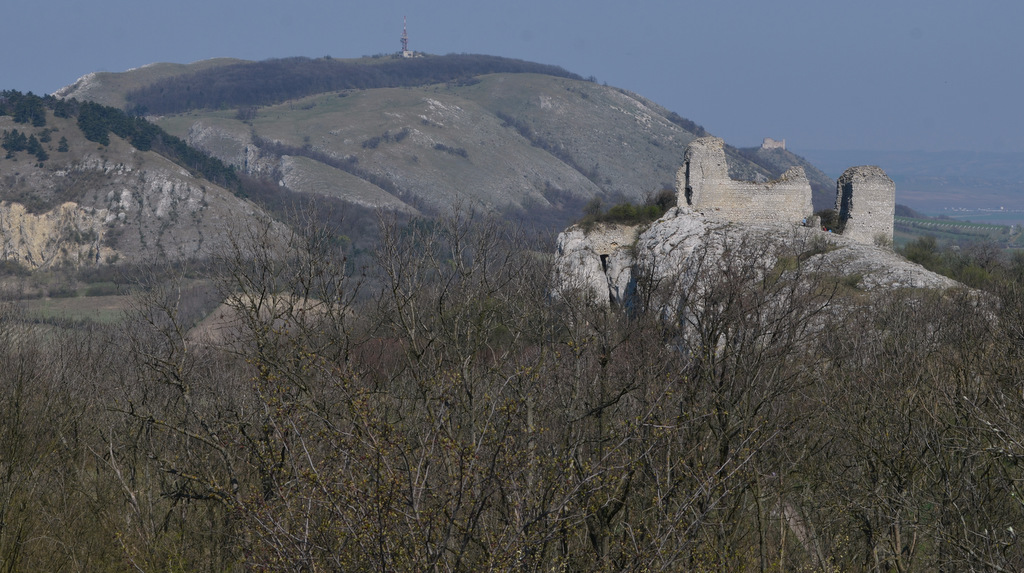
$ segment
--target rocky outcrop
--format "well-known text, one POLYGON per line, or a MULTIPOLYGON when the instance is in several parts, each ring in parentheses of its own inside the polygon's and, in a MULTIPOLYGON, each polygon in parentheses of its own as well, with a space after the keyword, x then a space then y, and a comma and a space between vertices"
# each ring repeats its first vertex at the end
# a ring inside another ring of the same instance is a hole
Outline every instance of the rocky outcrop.
POLYGON ((638 227, 614 224, 597 224, 593 229, 587 230, 579 226, 574 226, 559 235, 557 245, 556 283, 560 291, 578 290, 589 293, 603 304, 622 304, 626 299, 632 279, 633 252, 631 248, 637 239, 638 227))
MULTIPOLYGON (((84 140, 72 118, 48 117, 49 128, 66 135, 67 151, 51 150, 47 161, 27 161, 23 152, 0 158, 0 257, 32 269, 65 266, 78 267, 100 265, 114 261, 132 263, 204 258, 230 247, 234 234, 267 217, 257 206, 198 176, 153 151, 140 151, 112 133, 108 146, 84 140)), ((0 131, 22 127, 7 116, 0 116, 0 131)))
POLYGON ((115 254, 114 250, 103 245, 102 239, 107 211, 81 207, 73 202, 65 203, 48 212, 37 214, 29 213, 23 205, 16 203, 0 202, 0 258, 6 261, 14 261, 29 269, 35 269, 66 265, 78 266, 95 264, 115 254))
POLYGON ((248 174, 258 176, 273 173, 278 166, 277 158, 263 157, 253 139, 251 129, 247 130, 245 125, 234 124, 220 125, 211 121, 197 121, 189 129, 186 139, 189 145, 201 150, 248 174))
POLYGON ((588 233, 579 226, 573 226, 559 236, 555 265, 556 293, 583 292, 598 305, 628 305, 639 279, 653 285, 672 285, 676 288, 686 288, 690 274, 700 271, 727 249, 733 250, 744 244, 752 257, 764 257, 760 267, 773 268, 780 253, 790 253, 792 260, 819 275, 828 275, 852 288, 867 291, 909 288, 945 289, 960 286, 956 281, 932 272, 903 258, 887 247, 865 243, 853 238, 799 225, 762 224, 736 224, 705 215, 689 207, 676 207, 642 231, 632 227, 600 227, 588 233), (627 243, 630 233, 636 233, 636 241, 627 243), (619 241, 610 241, 609 237, 621 237, 619 241))

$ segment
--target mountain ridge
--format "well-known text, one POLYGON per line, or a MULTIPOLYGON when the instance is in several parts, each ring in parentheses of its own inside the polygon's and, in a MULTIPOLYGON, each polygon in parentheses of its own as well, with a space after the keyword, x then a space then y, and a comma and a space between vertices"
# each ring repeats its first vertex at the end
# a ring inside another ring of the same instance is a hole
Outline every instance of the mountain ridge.
MULTIPOLYGON (((202 92, 215 75, 252 78, 255 70, 277 70, 268 85, 277 87, 287 76, 308 79, 310 69, 358 70, 363 80, 369 71, 382 74, 373 80, 383 85, 404 76, 406 85, 326 91, 307 87, 335 82, 308 83, 301 90, 318 92, 272 104, 253 105, 268 98, 252 89, 243 101, 207 97, 184 100, 186 112, 150 116, 157 124, 246 173, 273 177, 284 185, 308 190, 337 188, 334 194, 360 204, 416 212, 436 212, 455 201, 530 219, 546 219, 561 227, 578 217, 582 204, 598 196, 605 202, 640 201, 672 185, 686 146, 693 138, 708 132, 702 127, 628 90, 599 85, 556 67, 488 56, 450 55, 408 59, 372 58, 349 60, 290 58, 257 63, 227 61, 176 66, 149 66, 117 78, 102 76, 87 82, 88 91, 71 87, 60 92, 67 97, 82 95, 123 102, 130 111, 151 113, 152 101, 140 96, 178 85, 202 92), (513 67, 516 73, 473 73, 513 67), (196 109, 201 101, 216 101, 215 108, 196 109), (440 77, 444 82, 424 83, 440 77), (291 156, 306 157, 297 163, 291 156)), ((817 208, 831 207, 834 183, 807 162, 790 155, 769 161, 759 155, 729 148, 730 173, 737 179, 770 180, 794 165, 804 166, 814 185, 817 208)), ((230 80, 224 79, 218 94, 235 93, 230 80)))

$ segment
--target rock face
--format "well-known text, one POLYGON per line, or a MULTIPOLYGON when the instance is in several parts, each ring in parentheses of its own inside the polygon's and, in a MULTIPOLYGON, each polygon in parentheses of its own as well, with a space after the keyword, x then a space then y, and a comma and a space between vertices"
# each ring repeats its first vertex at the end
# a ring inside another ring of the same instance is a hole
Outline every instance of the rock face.
POLYGON ((707 267, 724 249, 749 248, 751 256, 766 257, 761 266, 771 269, 780 253, 789 253, 803 265, 817 273, 824 273, 854 288, 865 291, 907 288, 945 289, 960 286, 956 281, 932 272, 899 256, 889 248, 799 225, 754 223, 736 224, 709 217, 689 207, 677 207, 644 230, 620 225, 599 227, 587 233, 579 226, 570 227, 559 236, 555 265, 556 293, 583 292, 599 305, 629 305, 640 279, 652 284, 685 286, 690 280, 689 275, 707 267), (636 237, 635 242, 626 242, 631 237, 636 237))
MULTIPOLYGON (((131 263, 148 261, 202 258, 229 247, 233 233, 249 227, 258 219, 267 219, 259 208, 227 190, 198 177, 153 151, 139 151, 114 134, 106 146, 85 140, 72 119, 50 116, 46 125, 69 140, 66 152, 53 149, 57 144, 50 141, 50 156, 44 163, 19 152, 0 158, 0 258, 34 269, 61 266, 79 267, 100 265, 116 261, 131 263)), ((0 131, 26 128, 6 115, 0 118, 0 131)))
POLYGON ((893 238, 895 207, 895 183, 877 166, 860 166, 847 169, 837 181, 837 192, 835 208, 844 224, 843 235, 865 243, 891 243, 893 238))
POLYGON ((277 167, 277 163, 267 158, 262 157, 252 138, 252 131, 243 129, 244 126, 216 124, 212 121, 197 121, 189 129, 186 140, 189 144, 214 156, 248 174, 258 176, 270 173, 277 167))
POLYGON ((111 257, 116 252, 101 242, 107 210, 84 209, 72 202, 65 203, 48 212, 39 214, 29 213, 23 205, 16 203, 0 202, 0 259, 17 261, 28 268, 42 268, 57 264, 70 264, 74 266, 91 265, 111 257))
POLYGON ((703 137, 695 140, 688 145, 684 159, 684 164, 677 174, 676 183, 679 205, 684 204, 710 216, 736 222, 752 223, 767 222, 800 222, 813 213, 811 198, 813 191, 802 167, 795 167, 788 170, 777 180, 765 183, 736 181, 729 177, 723 140, 715 137, 703 137))
POLYGON ((562 289, 571 290, 580 289, 592 294, 604 304, 623 304, 626 300, 632 278, 631 272, 633 257, 630 248, 637 240, 637 227, 613 224, 601 224, 588 232, 577 225, 560 234, 557 243, 558 264, 556 268, 557 282, 562 289))

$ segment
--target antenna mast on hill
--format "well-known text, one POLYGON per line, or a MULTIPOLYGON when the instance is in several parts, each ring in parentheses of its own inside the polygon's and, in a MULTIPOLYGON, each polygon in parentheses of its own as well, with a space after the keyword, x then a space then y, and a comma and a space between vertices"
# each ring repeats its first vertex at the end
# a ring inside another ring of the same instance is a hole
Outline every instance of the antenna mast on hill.
POLYGON ((401 37, 402 47, 402 52, 404 56, 409 52, 408 48, 407 21, 407 19, 404 15, 403 20, 403 32, 401 37))

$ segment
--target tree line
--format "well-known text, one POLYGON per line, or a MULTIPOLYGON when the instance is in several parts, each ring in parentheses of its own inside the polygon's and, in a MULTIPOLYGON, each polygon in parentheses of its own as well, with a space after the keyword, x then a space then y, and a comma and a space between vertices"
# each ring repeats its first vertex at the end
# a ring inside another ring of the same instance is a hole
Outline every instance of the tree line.
POLYGON ((197 109, 247 108, 273 104, 323 92, 356 89, 414 86, 466 80, 483 74, 500 73, 536 73, 576 79, 582 78, 559 67, 500 57, 468 54, 451 55, 404 59, 375 60, 371 63, 358 63, 328 58, 314 59, 302 57, 239 63, 162 79, 126 94, 126 99, 132 109, 140 113, 168 114, 197 109))
POLYGON ((513 225, 461 211, 435 220, 379 219, 381 241, 367 265, 354 269, 333 231, 299 220, 286 246, 270 240, 270 224, 231 230, 234 246, 210 263, 222 306, 214 326, 195 327, 199 315, 178 271, 141 275, 129 319, 114 327, 36 327, 11 306, 0 315, 0 563, 6 569, 552 571, 917 571, 1020 570, 1024 432, 1020 383, 1024 370, 1024 293, 1016 282, 985 294, 974 291, 861 293, 823 267, 788 264, 815 245, 793 242, 770 244, 736 235, 698 249, 689 266, 671 281, 639 268, 634 305, 610 308, 571 284, 553 284, 549 242, 538 242, 513 225))
MULTIPOLYGON (((234 168, 198 149, 143 118, 112 107, 73 99, 64 100, 50 96, 43 97, 12 91, 0 92, 0 115, 9 115, 17 122, 39 127, 46 126, 46 110, 51 111, 56 117, 73 119, 86 140, 109 146, 111 133, 121 138, 140 151, 151 151, 159 154, 194 174, 222 187, 240 197, 255 202, 277 219, 286 220, 297 212, 304 212, 353 248, 359 258, 376 243, 376 229, 371 210, 348 204, 333 198, 293 192, 278 185, 277 173, 266 179, 240 174, 234 168)), ((257 144, 267 153, 306 155, 361 177, 408 201, 416 202, 387 179, 359 167, 355 157, 338 160, 310 149, 286 146, 258 139, 257 144)), ((51 133, 56 129, 46 128, 35 134, 16 129, 0 132, 0 145, 9 159, 19 152, 27 152, 41 162, 50 158, 42 144, 50 142, 51 133)), ((30 188, 17 193, 10 189, 7 198, 23 203, 31 212, 44 212, 55 205, 30 188)), ((68 137, 61 136, 57 146, 57 152, 69 152, 68 137)), ((406 130, 389 137, 400 140, 408 135, 406 130)), ((67 200, 74 196, 66 193, 61 200, 67 200)))
POLYGON ((26 134, 16 129, 10 131, 4 130, 0 147, 7 151, 6 158, 9 159, 15 157, 16 152, 25 151, 34 156, 40 162, 45 161, 49 156, 35 135, 26 136, 26 134))
MULTIPOLYGON (((80 102, 74 99, 60 99, 49 95, 44 97, 12 91, 2 91, 0 95, 0 115, 10 115, 17 123, 30 123, 36 127, 46 126, 46 109, 51 110, 56 117, 76 119, 77 125, 86 139, 106 146, 110 144, 109 134, 112 133, 124 139, 140 151, 154 151, 168 158, 173 162, 214 183, 244 195, 239 178, 231 167, 201 151, 190 146, 181 139, 165 132, 162 128, 138 116, 134 116, 116 108, 91 102, 80 102)), ((19 133, 15 130, 4 137, 5 150, 27 150, 31 140, 21 141, 19 133)), ((60 150, 67 151, 67 139, 62 139, 60 150)))
POLYGON ((908 243, 900 249, 902 255, 932 271, 947 276, 974 288, 989 290, 1000 290, 1011 284, 1024 282, 1024 254, 1016 250, 1007 249, 995 241, 989 240, 968 241, 962 245, 950 244, 942 245, 932 235, 924 235, 908 243))

